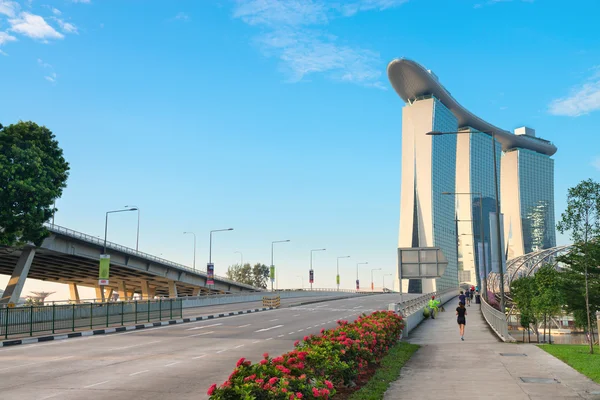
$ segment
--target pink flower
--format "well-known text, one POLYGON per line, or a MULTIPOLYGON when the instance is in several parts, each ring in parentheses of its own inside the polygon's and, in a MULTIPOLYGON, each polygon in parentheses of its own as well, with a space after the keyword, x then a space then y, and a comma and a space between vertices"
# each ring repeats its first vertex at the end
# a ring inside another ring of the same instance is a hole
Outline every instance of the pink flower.
POLYGON ((300 341, 298 340, 297 339, 294 343, 294 347, 297 347, 299 345, 300 341))
POLYGON ((324 382, 326 386, 330 389, 333 389, 333 385, 330 381, 326 380, 324 382))
POLYGON ((208 395, 211 396, 212 396, 215 391, 217 387, 217 386, 218 385, 215 384, 211 385, 207 392, 208 395))
POLYGON ((272 378, 267 382, 271 385, 274 385, 279 379, 276 377, 272 377, 274 378, 272 378))
POLYGON ((298 399, 302 399, 303 398, 303 394, 300 392, 298 392, 297 391, 296 396, 298 399))
POLYGON ((237 362, 236 366, 238 367, 242 365, 243 363, 244 365, 245 358, 241 357, 243 358, 240 358, 237 362))

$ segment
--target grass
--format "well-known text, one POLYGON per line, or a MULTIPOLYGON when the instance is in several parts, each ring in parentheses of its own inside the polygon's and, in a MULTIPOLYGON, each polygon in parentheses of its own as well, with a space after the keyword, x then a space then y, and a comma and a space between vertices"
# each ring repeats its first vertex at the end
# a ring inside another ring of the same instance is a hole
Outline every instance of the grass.
POLYGON ((382 360, 378 369, 366 385, 359 390, 353 393, 349 398, 351 400, 378 400, 382 399, 391 382, 395 381, 400 375, 400 370, 420 346, 403 342, 401 342, 390 349, 389 353, 382 360))
POLYGON ((579 372, 585 375, 596 382, 600 384, 600 348, 597 346, 594 347, 594 354, 589 354, 589 345, 568 345, 554 344, 552 345, 540 345, 539 347, 550 354, 564 362, 579 372))

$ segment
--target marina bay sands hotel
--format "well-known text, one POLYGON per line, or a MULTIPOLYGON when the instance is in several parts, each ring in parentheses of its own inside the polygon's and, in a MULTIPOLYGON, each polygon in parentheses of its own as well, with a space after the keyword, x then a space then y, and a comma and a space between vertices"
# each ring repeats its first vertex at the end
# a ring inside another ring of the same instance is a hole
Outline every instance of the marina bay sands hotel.
POLYGON ((554 189, 554 160, 550 157, 558 150, 551 142, 537 137, 534 130, 527 127, 516 128, 513 133, 497 127, 472 114, 457 102, 439 81, 435 74, 413 61, 406 59, 396 59, 388 65, 387 71, 390 82, 397 93, 406 104, 402 110, 402 159, 400 224, 398 248, 439 247, 448 262, 444 275, 434 279, 401 279, 396 275, 395 289, 407 293, 424 293, 454 287, 460 282, 476 285, 478 270, 481 276, 499 269, 500 260, 555 246, 554 189), (496 167, 498 175, 503 254, 497 254, 495 185, 493 139, 496 147, 496 167))

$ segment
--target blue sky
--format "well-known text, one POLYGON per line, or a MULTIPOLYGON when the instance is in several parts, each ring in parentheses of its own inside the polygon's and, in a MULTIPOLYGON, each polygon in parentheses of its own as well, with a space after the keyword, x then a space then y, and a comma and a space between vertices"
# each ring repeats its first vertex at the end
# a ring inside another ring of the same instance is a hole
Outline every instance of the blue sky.
MULTIPOLYGON (((305 0, 190 1, 112 0, 0 1, 0 122, 6 125, 23 119, 46 125, 54 131, 72 168, 67 190, 57 204, 56 224, 102 237, 105 211, 133 203, 141 208, 140 250, 190 265, 192 261, 192 237, 181 233, 190 230, 198 234, 197 264, 203 268, 208 258, 208 230, 232 227, 236 230, 214 235, 213 257, 218 275, 240 258, 234 251, 243 251, 244 261, 269 263, 272 240, 291 239, 290 243, 276 245, 276 264, 280 266, 280 287, 299 286, 308 269, 311 249, 327 247, 327 252, 315 253, 316 286, 334 287, 336 256, 353 256, 340 262, 343 288, 353 287, 356 262, 369 261, 360 274, 363 287, 369 284, 371 266, 392 274, 396 261, 399 208, 402 101, 391 88, 384 73, 388 62, 404 55, 432 69, 456 99, 480 117, 509 130, 526 124, 556 144, 556 215, 564 209, 567 188, 588 177, 599 179, 600 73, 600 35, 596 29, 600 6, 596 0, 579 0, 569 4, 556 0, 357 0, 345 1, 305 0)), ((111 215, 108 240, 135 247, 136 215, 111 215)), ((381 285, 381 272, 376 272, 376 284, 381 285)))

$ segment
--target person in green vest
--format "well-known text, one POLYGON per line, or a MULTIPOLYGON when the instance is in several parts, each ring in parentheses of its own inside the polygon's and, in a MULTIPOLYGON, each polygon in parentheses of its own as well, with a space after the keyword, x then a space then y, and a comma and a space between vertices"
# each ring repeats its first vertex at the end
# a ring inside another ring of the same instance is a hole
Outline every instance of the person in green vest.
POLYGON ((435 315, 436 315, 438 311, 438 307, 441 303, 440 301, 435 299, 435 295, 434 297, 433 295, 430 301, 429 299, 428 306, 431 311, 431 318, 434 319, 435 319, 435 315))

